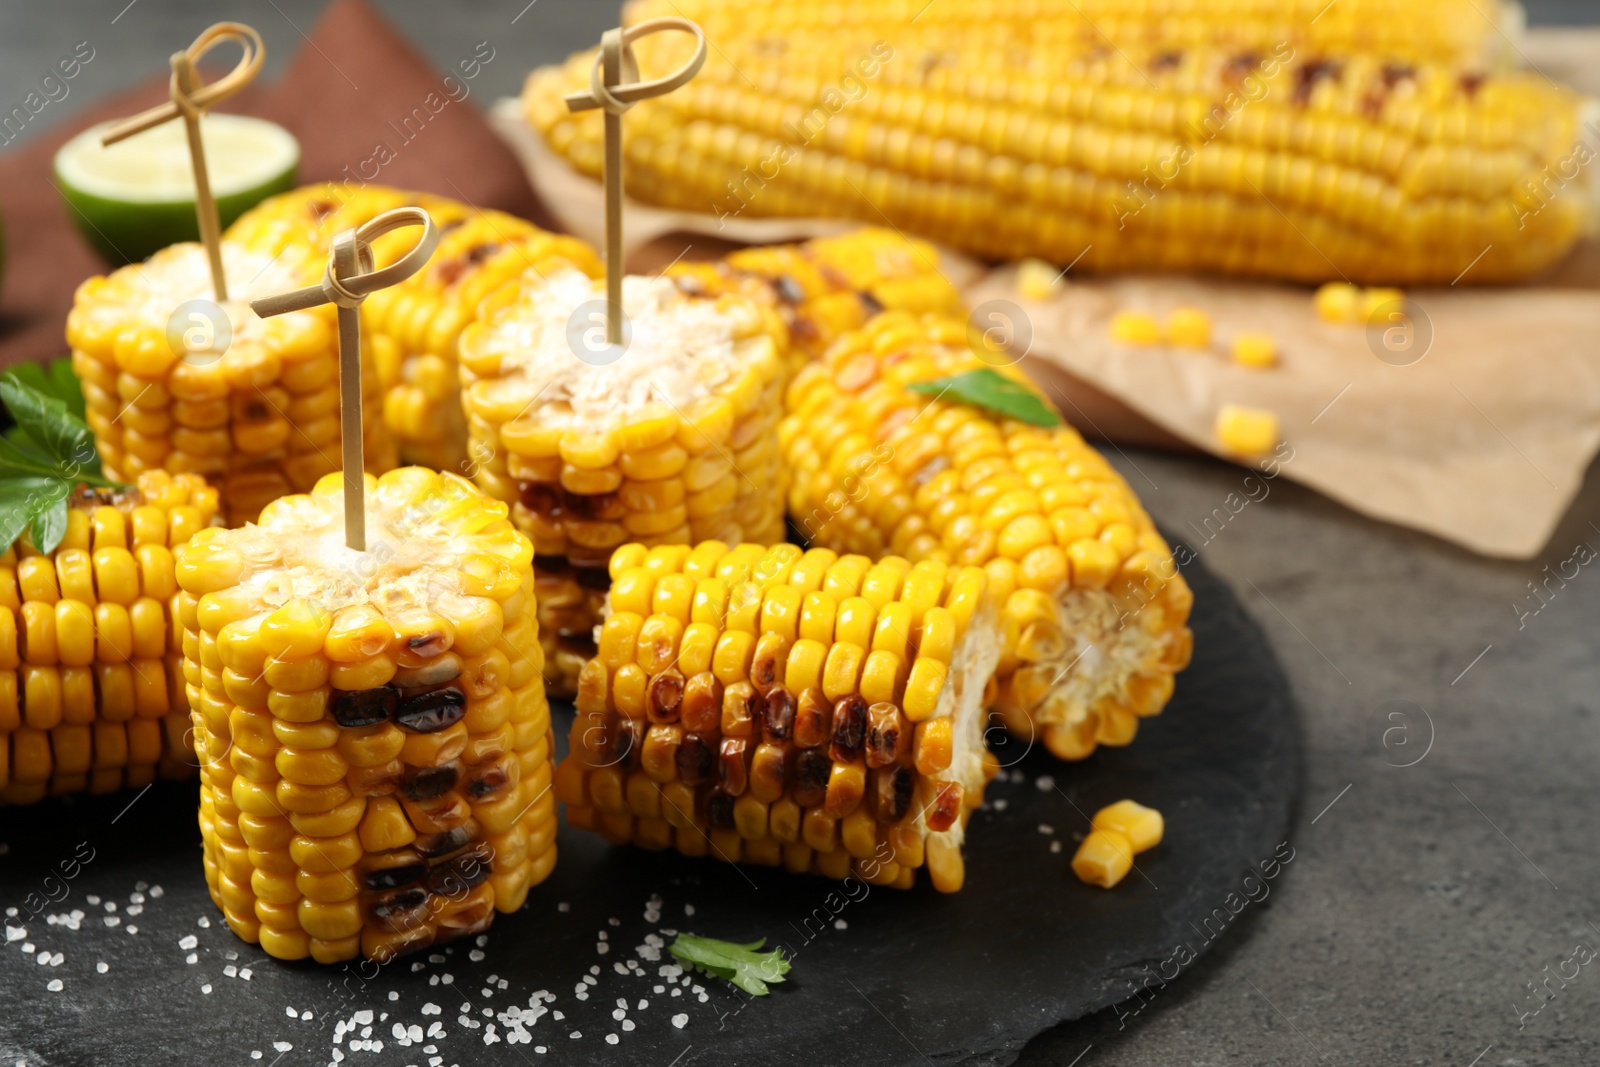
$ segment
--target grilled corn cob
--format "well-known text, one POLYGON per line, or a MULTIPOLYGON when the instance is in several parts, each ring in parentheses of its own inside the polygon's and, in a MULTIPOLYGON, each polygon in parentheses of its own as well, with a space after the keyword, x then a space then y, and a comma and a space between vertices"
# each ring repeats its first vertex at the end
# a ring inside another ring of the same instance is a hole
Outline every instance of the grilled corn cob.
POLYGON ((40 554, 26 535, 0 555, 0 804, 32 803, 51 793, 100 792, 193 774, 188 713, 172 606, 176 590, 172 553, 214 520, 218 495, 197 475, 155 470, 139 475, 136 488, 123 491, 80 489, 71 498, 65 537, 53 554, 40 554))
POLYGON ((885 34, 902 32, 909 24, 967 31, 1005 24, 1055 48, 1064 44, 1134 48, 1212 48, 1269 50, 1282 41, 1309 52, 1366 52, 1390 59, 1480 68, 1502 60, 1521 31, 1522 14, 1517 3, 1479 3, 1474 0, 1415 0, 1401 5, 1384 0, 1172 0, 944 0, 872 0, 844 5, 776 4, 759 0, 636 0, 625 7, 628 24, 659 16, 677 15, 698 20, 712 39, 787 35, 799 30, 866 28, 885 34))
MULTIPOLYGON (((403 461, 466 473, 467 433, 460 402, 456 355, 457 338, 484 296, 528 269, 551 270, 559 259, 597 277, 601 266, 591 248, 574 238, 552 234, 504 212, 476 209, 446 198, 373 186, 349 190, 336 183, 323 183, 265 201, 230 227, 229 235, 245 243, 274 252, 298 243, 324 253, 332 236, 395 206, 414 204, 429 210, 441 234, 440 244, 425 270, 396 285, 373 293, 362 305, 363 334, 371 346, 378 387, 382 390, 382 417, 403 461)), ((382 263, 386 251, 408 249, 408 235, 399 232, 380 240, 375 256, 382 263)))
MULTIPOLYGON (((128 481, 151 469, 203 474, 219 491, 228 524, 251 521, 265 504, 289 492, 309 490, 322 475, 337 468, 340 454, 337 333, 331 305, 262 320, 247 307, 250 298, 295 288, 321 275, 324 263, 292 248, 275 257, 226 240, 221 247, 232 299, 221 305, 212 302, 206 255, 200 244, 175 244, 145 261, 84 282, 78 289, 66 329, 74 369, 82 383, 88 422, 108 477, 128 481)), ((396 461, 380 418, 376 380, 367 377, 366 461, 371 470, 387 470, 396 461)))
POLYGON ((1127 744, 1142 717, 1159 713, 1173 690, 1174 674, 1188 662, 1193 640, 1185 622, 1193 599, 1164 540, 1123 479, 1069 427, 1045 429, 990 415, 980 409, 910 392, 905 385, 986 367, 968 346, 965 322, 889 312, 841 339, 823 360, 804 369, 791 386, 779 440, 790 477, 789 512, 803 537, 834 550, 984 567, 999 608, 1004 639, 995 707, 1009 729, 1067 759, 1084 758, 1099 744, 1127 744))
POLYGON ((202 533, 191 541, 176 563, 186 678, 201 769, 200 822, 210 894, 237 935, 277 957, 336 961, 360 956, 380 960, 484 929, 495 910, 514 911, 555 863, 550 731, 532 597, 531 544, 506 521, 506 509, 454 475, 406 467, 367 481, 367 553, 348 551, 343 543, 341 474, 323 479, 311 495, 285 497, 263 510, 260 525, 202 533))
MULTIPOLYGON (((1270 50, 1111 48, 1029 22, 990 22, 982 5, 971 25, 940 25, 940 4, 929 5, 929 21, 887 29, 816 26, 766 33, 734 21, 694 82, 676 93, 640 103, 629 119, 638 132, 625 145, 629 193, 643 200, 715 214, 852 217, 896 226, 984 256, 1080 262, 1084 268, 1189 270, 1319 281, 1453 281, 1493 282, 1529 276, 1558 260, 1588 226, 1590 212, 1577 95, 1530 73, 1479 74, 1448 66, 1413 65, 1363 53, 1329 54, 1282 42, 1270 50)), ((561 95, 588 80, 593 53, 532 73, 523 96, 530 123, 583 173, 598 174, 602 153, 600 112, 568 113, 561 95)), ((636 44, 645 70, 669 69, 693 43, 683 35, 662 34, 636 44)))
POLYGON ((540 556, 562 556, 575 566, 604 569, 614 548, 634 538, 654 544, 683 544, 714 537, 734 542, 757 537, 779 541, 783 532, 782 481, 777 461, 776 428, 783 384, 779 354, 755 304, 737 295, 707 298, 684 295, 670 279, 626 278, 623 301, 632 327, 626 354, 586 348, 579 331, 599 333, 598 318, 582 318, 585 307, 599 315, 603 300, 590 278, 574 269, 542 276, 532 271, 487 299, 480 319, 463 332, 460 345, 463 389, 478 483, 492 496, 510 503, 513 520, 533 539, 540 556))
POLYGON ((926 242, 907 238, 890 230, 868 227, 838 236, 814 239, 798 244, 764 246, 735 250, 719 261, 679 262, 667 270, 685 292, 697 295, 737 292, 778 311, 782 327, 775 339, 786 356, 790 373, 817 356, 840 334, 859 326, 879 310, 896 309, 922 313, 959 314, 965 305, 959 291, 940 271, 938 250, 926 242))
POLYGON ((841 878, 853 872, 871 883, 908 887, 923 866, 939 891, 957 891, 965 878, 960 847, 967 818, 995 767, 983 744, 983 691, 997 659, 998 645, 985 573, 977 568, 838 555, 831 551, 704 542, 693 547, 627 545, 612 556, 608 611, 596 656, 582 671, 568 755, 556 771, 556 791, 573 826, 597 831, 611 841, 841 878))

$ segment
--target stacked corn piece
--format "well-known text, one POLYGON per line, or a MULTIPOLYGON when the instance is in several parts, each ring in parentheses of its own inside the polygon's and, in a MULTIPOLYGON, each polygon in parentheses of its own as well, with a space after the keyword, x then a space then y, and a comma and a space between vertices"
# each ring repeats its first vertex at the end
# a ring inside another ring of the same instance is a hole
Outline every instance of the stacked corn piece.
MULTIPOLYGON (((987 367, 968 347, 965 323, 889 312, 839 341, 823 361, 804 369, 791 386, 781 435, 785 464, 791 473, 790 512, 800 532, 814 544, 875 557, 886 554, 985 568, 1000 613, 1004 642, 995 707, 1009 729, 1067 759, 1084 758, 1099 744, 1121 745, 1132 741, 1141 717, 1160 713, 1192 651, 1192 637, 1186 623, 1193 598, 1165 542, 1124 480, 1068 426, 1046 429, 997 417, 977 408, 908 391, 906 385, 987 367)), ((1005 374, 1026 385, 1020 372, 1009 368, 1005 374)))
POLYGON ((322 480, 311 495, 285 497, 265 509, 260 524, 196 536, 177 561, 184 663, 202 780, 200 814, 205 870, 212 897, 237 935, 279 958, 384 959, 485 929, 495 910, 514 911, 555 863, 555 807, 550 791, 552 744, 532 598, 531 545, 506 520, 506 509, 455 475, 407 467, 367 481, 367 552, 344 548, 341 475, 322 480))
MULTIPOLYGON (((1536 74, 1399 63, 1368 53, 1332 54, 1300 48, 1170 50, 1064 38, 1031 21, 990 22, 983 4, 973 25, 939 24, 940 3, 922 21, 888 30, 818 25, 764 34, 733 21, 693 84, 637 106, 638 135, 625 144, 629 193, 645 201, 720 215, 857 218, 932 237, 980 256, 1040 259, 1097 270, 1181 270, 1321 281, 1412 283, 1464 280, 1482 283, 1529 277, 1558 260, 1585 230, 1592 212, 1579 144, 1583 99, 1536 74)), ((561 96, 587 80, 593 54, 579 54, 563 66, 534 71, 524 90, 525 112, 552 148, 585 173, 598 176, 603 152, 599 112, 567 112, 561 96)), ((694 43, 684 35, 659 34, 636 44, 644 69, 671 69, 694 43)))
POLYGON ((82 792, 99 793, 194 773, 188 738, 189 720, 171 603, 177 592, 172 553, 213 521, 218 495, 196 475, 149 471, 139 477, 136 488, 117 491, 80 490, 71 497, 65 536, 54 552, 42 555, 25 535, 0 556, 0 804, 32 803, 48 795, 82 792))
POLYGON ((775 542, 784 538, 783 479, 778 464, 776 433, 785 376, 769 318, 755 302, 741 295, 698 296, 685 293, 671 278, 627 278, 623 286, 630 333, 624 352, 588 347, 587 334, 599 336, 604 297, 589 276, 570 269, 529 274, 493 294, 460 339, 463 392, 478 483, 491 495, 512 504, 512 518, 535 542, 541 582, 550 587, 550 640, 570 647, 552 660, 550 681, 559 692, 571 692, 574 669, 595 626, 593 588, 604 586, 610 554, 623 543, 685 544, 706 540, 775 542))
POLYGON ((817 356, 840 334, 859 326, 876 313, 889 308, 920 313, 959 314, 964 307, 960 291, 941 273, 938 250, 926 242, 907 238, 891 230, 869 227, 836 236, 814 239, 798 244, 764 246, 735 250, 719 261, 679 262, 667 270, 687 292, 698 294, 738 292, 778 311, 783 327, 779 341, 786 354, 790 373, 817 356))
MULTIPOLYGON (((338 346, 333 307, 325 306, 262 320, 248 306, 249 299, 297 288, 320 276, 325 264, 291 248, 278 257, 224 241, 221 251, 231 298, 221 306, 212 301, 206 253, 199 244, 173 245, 147 260, 82 283, 66 323, 73 367, 82 383, 89 422, 107 477, 128 481, 150 470, 201 474, 219 491, 229 525, 253 520, 263 506, 286 493, 309 490, 322 475, 338 468, 340 453, 338 346)), ((376 472, 394 466, 395 458, 380 419, 376 381, 366 388, 366 462, 376 472)))
POLYGON ((924 0, 873 0, 830 8, 798 3, 775 4, 758 0, 636 0, 625 7, 628 24, 659 16, 679 15, 697 20, 714 40, 725 41, 730 36, 780 36, 799 30, 871 28, 891 41, 910 24, 965 30, 1002 24, 1022 29, 1043 41, 1129 48, 1213 48, 1270 50, 1281 42, 1312 52, 1365 52, 1401 60, 1479 68, 1507 57, 1522 29, 1522 8, 1512 0, 1417 0, 1401 5, 1379 0, 1189 0, 957 0, 930 5, 924 0))
MULTIPOLYGON (((395 206, 419 205, 430 212, 441 234, 440 245, 424 270, 399 284, 373 293, 362 305, 363 325, 382 397, 383 421, 402 461, 457 471, 467 471, 467 430, 460 403, 456 351, 458 336, 485 296, 527 269, 550 270, 560 261, 598 277, 602 268, 593 250, 575 238, 551 234, 519 218, 498 211, 478 209, 441 197, 373 186, 350 190, 330 181, 274 197, 242 216, 229 230, 230 238, 273 252, 299 244, 324 254, 333 236, 395 206)), ((400 232, 380 239, 375 254, 379 263, 409 247, 407 234, 400 232)))
POLYGON ((556 791, 573 826, 597 831, 611 841, 842 878, 852 873, 873 883, 907 887, 924 866, 937 890, 956 891, 964 881, 963 831, 995 766, 983 743, 983 693, 998 656, 998 637, 982 569, 890 558, 878 562, 819 549, 706 542, 693 547, 628 545, 613 555, 609 610, 597 655, 583 670, 568 755, 556 771, 556 791))

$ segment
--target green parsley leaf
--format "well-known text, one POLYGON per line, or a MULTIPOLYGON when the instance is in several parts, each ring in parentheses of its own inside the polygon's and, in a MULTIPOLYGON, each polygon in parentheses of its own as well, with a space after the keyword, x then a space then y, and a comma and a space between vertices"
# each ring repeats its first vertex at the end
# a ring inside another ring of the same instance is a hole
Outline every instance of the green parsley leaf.
POLYGON ((103 477, 90 430, 75 410, 81 410, 82 394, 65 361, 58 361, 47 368, 27 363, 0 375, 0 398, 16 425, 0 436, 0 552, 31 528, 34 544, 43 552, 54 551, 65 535, 70 497, 79 483, 106 488, 116 485, 103 477))
POLYGON ((669 949, 673 956, 688 965, 712 976, 727 979, 744 991, 756 996, 769 995, 769 983, 781 983, 792 966, 779 950, 760 952, 766 939, 742 944, 680 932, 669 949))
POLYGON ((1035 426, 1054 427, 1062 425, 1062 419, 1037 393, 1022 383, 987 367, 952 376, 907 384, 911 391, 985 409, 1035 426))

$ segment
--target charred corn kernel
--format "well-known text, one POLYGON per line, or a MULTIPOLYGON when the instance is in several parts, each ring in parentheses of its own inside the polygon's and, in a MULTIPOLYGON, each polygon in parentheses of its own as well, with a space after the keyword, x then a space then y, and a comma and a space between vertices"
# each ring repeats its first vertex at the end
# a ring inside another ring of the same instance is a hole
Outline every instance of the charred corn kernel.
MULTIPOLYGON (((365 338, 373 350, 372 409, 368 417, 393 438, 402 460, 447 469, 467 469, 468 437, 457 369, 458 340, 482 300, 525 269, 562 262, 596 274, 600 265, 593 252, 576 239, 550 234, 521 219, 497 211, 476 209, 444 198, 367 185, 356 191, 321 183, 270 198, 241 216, 227 231, 228 238, 269 254, 310 250, 320 269, 334 235, 387 209, 409 203, 426 208, 440 227, 440 243, 426 269, 394 286, 371 295, 361 306, 365 338)), ((297 323, 282 343, 300 349, 313 348, 323 334, 297 323)), ((404 247, 392 235, 378 240, 379 259, 404 247)), ((302 395, 315 395, 307 381, 302 395)))
MULTIPOLYGON (((146 472, 124 490, 77 489, 69 498, 67 529, 60 546, 48 556, 37 552, 27 535, 0 556, 0 765, 0 783, 50 783, 49 793, 94 792, 147 784, 156 777, 186 777, 195 771, 187 739, 191 711, 182 685, 169 684, 180 673, 181 649, 176 633, 168 518, 179 508, 191 512, 193 528, 210 524, 216 515, 216 497, 198 476, 175 477, 159 470, 146 472), (136 544, 138 555, 128 549, 130 529, 136 544)), ((44 796, 46 790, 0 789, 0 804, 30 802, 44 796)), ((220 665, 215 646, 206 651, 213 673, 220 665)))
POLYGON ((1050 299, 1064 287, 1065 272, 1059 270, 1051 264, 1037 258, 1026 258, 1018 265, 1016 284, 1019 295, 1028 300, 1041 301, 1050 299))
POLYGON ((1166 324, 1166 336, 1170 343, 1180 347, 1202 349, 1210 347, 1212 332, 1212 324, 1210 316, 1200 309, 1191 307, 1179 307, 1169 313, 1166 324))
POLYGON ((1280 438, 1279 420, 1276 414, 1267 410, 1229 404, 1218 410, 1214 431, 1219 442, 1228 451, 1247 457, 1266 455, 1275 447, 1280 438))
POLYGON ((1112 831, 1121 835, 1128 842, 1134 853, 1144 852, 1161 842, 1164 831, 1164 820, 1159 811, 1141 805, 1129 798, 1101 808, 1093 817, 1092 828, 1098 831, 1112 831))
MULTIPOLYGON (((948 891, 961 885, 959 798, 980 799, 986 778, 982 756, 983 692, 1001 650, 981 570, 887 559, 876 568, 860 557, 782 546, 722 553, 676 552, 658 564, 658 584, 706 571, 714 554, 730 576, 755 602, 744 618, 752 630, 734 629, 731 617, 690 623, 699 661, 687 675, 683 657, 613 663, 601 652, 587 664, 567 756, 554 775, 572 825, 649 848, 668 847, 669 837, 647 823, 659 796, 661 818, 679 831, 669 840, 680 852, 834 875, 866 861, 883 884, 909 885, 922 857, 936 851, 943 865, 936 885, 948 891), (867 651, 886 619, 900 631, 883 639, 902 653, 915 644, 920 650, 909 682, 900 655, 888 648, 867 651), (876 846, 892 832, 903 838, 889 872, 876 846), (641 723, 620 694, 625 689, 641 690, 648 718, 641 723), (863 595, 875 571, 895 579, 874 584, 877 607, 863 595), (925 817, 922 795, 946 800, 925 817), (636 823, 612 816, 630 812, 636 823)), ((617 599, 637 595, 619 571, 605 610, 618 619, 617 599)), ((636 564, 636 551, 625 545, 618 555, 636 564)))
MULTIPOLYGON (((1586 105, 1582 95, 1530 72, 1490 69, 1484 52, 1506 39, 1471 0, 1440 0, 1404 8, 1363 0, 1329 9, 1310 0, 1277 5, 1208 0, 1193 4, 957 2, 941 16, 898 1, 808 8, 733 0, 695 8, 719 44, 689 91, 639 103, 637 117, 653 134, 626 147, 628 193, 669 208, 763 215, 853 217, 926 235, 988 260, 1033 257, 1098 272, 1178 269, 1320 282, 1346 275, 1358 283, 1448 282, 1491 245, 1467 278, 1495 282, 1529 276, 1562 258, 1593 218, 1585 181, 1551 187, 1547 174, 1570 163, 1586 105), (859 113, 807 142, 804 157, 752 196, 750 175, 770 167, 775 136, 808 120, 781 88, 848 67, 880 42, 893 42, 897 54, 940 55, 938 71, 884 62, 859 113), (1196 139, 1216 149, 1174 184, 1151 186, 1150 174, 1173 174, 1196 139)), ((568 111, 563 96, 588 84, 593 50, 532 74, 521 97, 527 121, 579 171, 598 177, 603 157, 603 117, 568 111)), ((641 64, 669 69, 693 44, 662 36, 642 46, 641 64)), ((630 5, 628 21, 674 14, 673 0, 630 5)))
POLYGON ((1232 344, 1232 353, 1235 362, 1241 365, 1259 369, 1270 368, 1278 363, 1278 348, 1276 340, 1272 335, 1258 332, 1246 332, 1235 335, 1232 344))
POLYGON ((1108 332, 1112 341, 1126 345, 1157 345, 1164 339, 1161 324, 1149 313, 1124 310, 1113 314, 1108 332))
MULTIPOLYGON (((322 962, 411 951, 485 930, 496 911, 514 911, 554 864, 551 734, 541 679, 531 544, 510 525, 506 508, 458 477, 410 467, 367 480, 368 543, 406 546, 359 568, 342 562, 342 477, 322 479, 312 494, 279 498, 263 511, 259 525, 207 534, 179 553, 180 611, 199 751, 205 764, 201 791, 204 868, 213 894, 235 932, 283 958, 309 954, 322 962), (257 838, 242 856, 232 844, 242 833, 257 838)), ((127 730, 130 750, 137 740, 134 721, 127 730)))
POLYGON ((1072 860, 1072 869, 1079 879, 1088 884, 1110 889, 1120 882, 1131 869, 1134 851, 1130 841, 1122 834, 1114 830, 1095 828, 1089 833, 1080 844, 1072 860))
POLYGON ((967 406, 912 392, 905 385, 986 366, 970 347, 964 322, 886 312, 838 340, 822 360, 801 370, 787 392, 789 412, 780 429, 784 463, 791 473, 788 512, 819 546, 883 561, 863 570, 857 597, 839 601, 833 640, 857 642, 871 626, 859 687, 869 702, 893 701, 914 723, 939 693, 936 663, 946 662, 949 629, 964 632, 987 602, 997 606, 1002 647, 992 703, 1004 722, 1027 738, 1058 738, 1051 748, 1087 756, 1100 732, 1099 702, 1110 696, 1153 713, 1165 703, 1176 664, 1187 662, 1189 591, 1161 537, 1123 479, 1071 429, 1024 426, 967 406), (919 560, 916 567, 884 558, 901 550, 919 560))
POLYGON ((1364 294, 1362 289, 1347 282, 1327 282, 1319 287, 1314 294, 1313 303, 1319 317, 1328 322, 1338 324, 1360 323, 1363 319, 1364 294))
MULTIPOLYGON (((338 359, 333 307, 321 307, 267 321, 248 311, 249 299, 302 286, 323 273, 326 251, 300 246, 269 251, 233 240, 223 240, 223 267, 232 280, 223 322, 211 322, 199 313, 183 323, 181 346, 170 342, 165 321, 151 321, 152 307, 171 308, 211 295, 203 248, 193 243, 176 245, 79 288, 66 333, 75 369, 87 383, 111 377, 117 389, 85 388, 88 420, 107 476, 117 480, 156 470, 203 473, 219 492, 226 519, 233 525, 253 520, 263 506, 284 493, 309 490, 326 465, 322 455, 338 455, 338 419, 315 415, 294 421, 284 413, 304 391, 303 367, 322 365, 334 374, 338 359)), ((168 537, 157 539, 147 512, 129 540, 125 515, 117 508, 104 508, 93 517, 95 548, 128 548, 164 540, 169 546, 183 543, 197 527, 194 515, 181 507, 168 510, 168 537)), ((365 453, 370 469, 382 471, 395 463, 373 393, 369 398, 365 453)))

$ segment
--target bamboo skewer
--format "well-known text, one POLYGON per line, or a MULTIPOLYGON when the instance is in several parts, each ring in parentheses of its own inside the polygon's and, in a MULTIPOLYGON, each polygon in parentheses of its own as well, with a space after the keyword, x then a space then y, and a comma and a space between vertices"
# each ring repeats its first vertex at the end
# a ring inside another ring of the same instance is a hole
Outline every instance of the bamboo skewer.
POLYGON ((204 30, 186 50, 171 55, 170 101, 125 119, 109 128, 101 135, 101 145, 108 146, 181 116, 184 122, 195 183, 197 224, 201 240, 207 252, 215 299, 219 303, 228 299, 221 253, 219 213, 210 186, 199 120, 213 104, 232 95, 255 78, 264 58, 264 43, 255 29, 240 22, 219 22, 204 30), (244 51, 239 63, 231 72, 209 85, 201 82, 197 68, 200 58, 226 40, 238 41, 244 51))
POLYGON ((333 239, 328 266, 320 283, 297 290, 251 301, 252 310, 263 318, 332 303, 338 308, 340 377, 341 441, 344 488, 344 514, 346 545, 354 551, 365 551, 363 394, 360 349, 360 304, 371 293, 395 284, 417 272, 430 259, 438 243, 438 232, 429 213, 420 207, 408 206, 386 211, 357 228, 343 231, 333 239), (390 265, 376 270, 370 243, 390 231, 416 225, 424 231, 413 248, 390 265))
POLYGON ((607 298, 606 335, 609 345, 623 344, 622 284, 624 273, 622 260, 623 188, 622 115, 638 101, 674 91, 692 79, 704 64, 708 45, 702 28, 688 18, 658 17, 624 28, 612 28, 602 35, 600 51, 591 73, 590 88, 570 93, 564 98, 569 110, 576 112, 598 108, 604 109, 605 273, 607 298), (677 30, 695 35, 698 44, 692 58, 673 73, 648 81, 640 81, 640 72, 630 45, 639 38, 666 30, 677 30))

